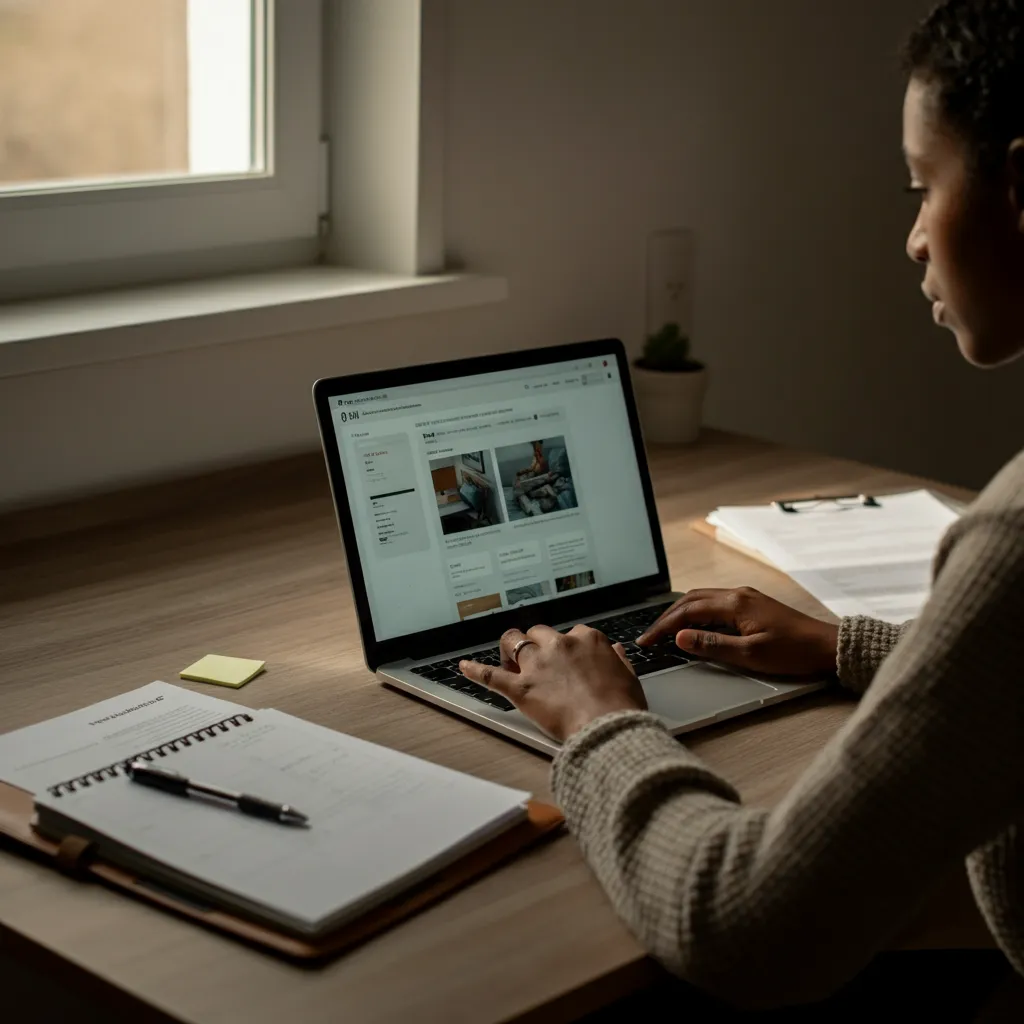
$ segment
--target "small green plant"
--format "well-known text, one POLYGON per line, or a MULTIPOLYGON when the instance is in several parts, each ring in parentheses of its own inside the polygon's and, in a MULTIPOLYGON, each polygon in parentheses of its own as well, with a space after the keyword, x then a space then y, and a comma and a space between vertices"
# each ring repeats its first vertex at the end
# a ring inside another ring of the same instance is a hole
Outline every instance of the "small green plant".
POLYGON ((647 337, 642 357, 637 364, 644 369, 668 372, 695 372, 703 369, 703 364, 690 358, 690 338, 682 334, 679 325, 675 323, 667 323, 657 332, 647 337))

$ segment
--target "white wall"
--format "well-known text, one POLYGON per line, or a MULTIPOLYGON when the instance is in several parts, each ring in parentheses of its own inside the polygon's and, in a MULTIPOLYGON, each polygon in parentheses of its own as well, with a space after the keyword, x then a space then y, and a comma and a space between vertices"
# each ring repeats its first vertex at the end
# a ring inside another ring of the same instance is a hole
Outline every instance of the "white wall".
POLYGON ((907 26, 931 4, 925 0, 450 0, 445 226, 452 256, 472 269, 507 275, 512 297, 507 304, 350 329, 224 346, 0 381, 0 503, 17 503, 317 445, 309 388, 316 377, 419 360, 617 335, 638 346, 643 323, 645 238, 654 229, 688 225, 698 232, 695 350, 714 374, 707 419, 711 424, 970 484, 980 484, 1024 437, 1020 367, 988 375, 962 365, 949 336, 936 330, 918 290, 919 274, 902 253, 912 214, 899 152, 901 85, 894 54, 907 26))

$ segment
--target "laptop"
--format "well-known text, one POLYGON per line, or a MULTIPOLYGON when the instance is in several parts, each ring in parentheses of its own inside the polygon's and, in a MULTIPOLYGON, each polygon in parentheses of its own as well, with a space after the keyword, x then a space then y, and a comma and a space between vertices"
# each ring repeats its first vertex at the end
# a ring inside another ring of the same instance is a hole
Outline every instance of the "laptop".
POLYGON ((383 683, 550 756, 559 746, 501 696, 460 676, 459 658, 499 664, 498 641, 504 630, 546 624, 565 630, 584 622, 624 645, 643 686, 650 707, 676 735, 818 690, 823 684, 765 682, 685 655, 670 638, 651 649, 639 649, 632 641, 680 596, 673 592, 624 347, 619 340, 605 340, 318 380, 312 391, 367 664, 383 683))

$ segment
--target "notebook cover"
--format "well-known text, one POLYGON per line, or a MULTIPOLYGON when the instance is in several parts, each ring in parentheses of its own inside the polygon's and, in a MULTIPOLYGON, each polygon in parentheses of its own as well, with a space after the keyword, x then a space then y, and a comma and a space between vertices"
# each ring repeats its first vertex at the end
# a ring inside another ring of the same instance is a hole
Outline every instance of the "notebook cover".
POLYGON ((78 857, 85 844, 71 836, 60 845, 37 834, 32 827, 34 807, 32 794, 0 781, 0 838, 5 837, 22 850, 86 881, 95 880, 248 943, 299 961, 316 961, 339 954, 412 915, 481 876, 558 829, 564 821, 558 808, 538 801, 529 801, 527 819, 428 879, 336 931, 314 939, 296 937, 200 903, 148 884, 144 879, 118 867, 78 857))

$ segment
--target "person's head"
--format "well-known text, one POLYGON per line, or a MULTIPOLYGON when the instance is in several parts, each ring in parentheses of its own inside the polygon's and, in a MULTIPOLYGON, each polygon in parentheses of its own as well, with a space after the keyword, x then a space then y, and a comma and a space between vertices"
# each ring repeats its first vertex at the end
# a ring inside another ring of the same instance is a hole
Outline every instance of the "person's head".
POLYGON ((538 456, 542 455, 543 451, 543 441, 533 441, 532 444, 535 455, 538 456))
POLYGON ((904 58, 909 80, 904 109, 904 148, 914 191, 921 193, 921 208, 907 243, 908 255, 925 267, 923 291, 935 305, 936 320, 952 329, 963 355, 977 366, 995 366, 1024 353, 1024 0, 945 0, 918 26, 905 47, 904 58))

